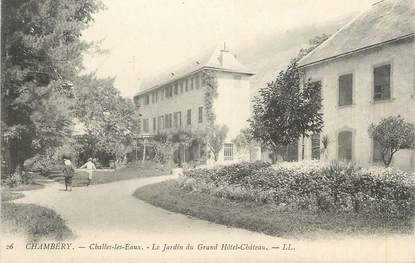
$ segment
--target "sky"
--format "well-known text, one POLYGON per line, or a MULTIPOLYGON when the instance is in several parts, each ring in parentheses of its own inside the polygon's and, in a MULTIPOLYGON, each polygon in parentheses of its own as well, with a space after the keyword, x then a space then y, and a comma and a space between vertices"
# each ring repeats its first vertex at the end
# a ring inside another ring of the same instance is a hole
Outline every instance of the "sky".
POLYGON ((103 53, 97 53, 91 52, 84 57, 85 72, 97 72, 98 77, 115 77, 115 87, 120 90, 122 96, 131 97, 138 91, 142 80, 164 69, 171 67, 189 58, 196 57, 205 50, 226 42, 228 49, 239 48, 251 44, 265 36, 314 24, 323 24, 336 19, 364 11, 377 0, 224 0, 101 0, 107 8, 95 15, 95 22, 84 32, 83 37, 86 41, 100 42, 100 48, 107 51, 103 53))

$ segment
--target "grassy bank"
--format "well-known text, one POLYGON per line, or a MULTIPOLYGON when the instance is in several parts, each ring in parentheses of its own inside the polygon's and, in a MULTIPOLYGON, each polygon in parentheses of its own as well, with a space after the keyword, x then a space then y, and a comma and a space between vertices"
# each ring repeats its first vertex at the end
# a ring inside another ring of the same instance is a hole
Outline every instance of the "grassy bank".
POLYGON ((8 201, 10 201, 24 197, 24 194, 18 191, 29 191, 41 189, 45 186, 39 182, 42 180, 46 180, 48 179, 38 175, 37 174, 32 183, 28 184, 21 184, 14 187, 3 185, 1 189, 1 216, 2 232, 5 234, 23 234, 30 240, 38 240, 42 239, 61 240, 71 238, 73 235, 70 229, 65 224, 64 220, 52 210, 47 208, 32 204, 14 203, 8 201))
POLYGON ((72 237, 73 235, 70 229, 65 224, 64 220, 52 210, 47 208, 32 204, 18 204, 6 202, 2 202, 2 207, 1 220, 3 233, 21 233, 26 235, 29 240, 49 239, 56 240, 64 240, 72 237))
POLYGON ((382 218, 374 218, 352 213, 323 213, 315 214, 305 211, 284 211, 284 209, 271 204, 261 204, 256 202, 231 200, 217 197, 201 192, 191 192, 183 190, 174 179, 160 183, 139 188, 134 194, 134 196, 151 204, 161 207, 170 211, 181 213, 202 219, 232 227, 236 227, 258 232, 262 232, 271 235, 285 237, 307 237, 311 238, 321 234, 332 234, 341 233, 345 234, 358 233, 408 233, 412 231, 412 222, 399 220, 395 219, 389 220, 382 218))

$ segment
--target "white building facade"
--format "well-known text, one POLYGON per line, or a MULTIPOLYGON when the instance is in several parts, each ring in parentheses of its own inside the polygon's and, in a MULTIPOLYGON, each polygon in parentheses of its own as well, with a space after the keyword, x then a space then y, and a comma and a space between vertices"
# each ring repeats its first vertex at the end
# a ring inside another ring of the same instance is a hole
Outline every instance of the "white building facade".
MULTIPOLYGON (((371 123, 377 123, 384 118, 399 115, 409 122, 415 125, 415 85, 414 20, 415 16, 414 5, 409 1, 400 1, 386 0, 375 5, 340 30, 298 63, 304 73, 304 80, 320 81, 322 86, 321 94, 323 99, 322 108, 324 123, 323 131, 318 135, 314 135, 306 141, 305 154, 305 159, 315 159, 320 158, 319 151, 321 147, 321 137, 326 134, 329 140, 328 149, 328 159, 354 162, 360 166, 383 165, 380 155, 380 148, 369 135, 368 130, 371 123)), ((402 149, 395 154, 391 165, 409 171, 415 171, 415 151, 411 149, 402 149)))
MULTIPOLYGON (((205 130, 210 123, 208 122, 207 87, 204 75, 208 70, 210 75, 214 76, 217 84, 216 89, 217 96, 213 98, 212 110, 215 116, 215 125, 226 125, 228 131, 226 139, 218 158, 218 162, 230 162, 250 159, 246 154, 240 154, 232 140, 239 134, 241 129, 247 128, 249 116, 250 89, 249 80, 253 74, 237 61, 235 55, 228 50, 218 48, 201 59, 190 62, 167 73, 162 73, 155 78, 144 83, 141 89, 134 98, 135 103, 141 116, 141 133, 150 137, 160 133, 173 133, 179 131, 185 131, 196 132, 205 130)), ((202 159, 205 155, 213 159, 204 145, 194 145, 179 153, 183 162, 195 161, 202 159)))

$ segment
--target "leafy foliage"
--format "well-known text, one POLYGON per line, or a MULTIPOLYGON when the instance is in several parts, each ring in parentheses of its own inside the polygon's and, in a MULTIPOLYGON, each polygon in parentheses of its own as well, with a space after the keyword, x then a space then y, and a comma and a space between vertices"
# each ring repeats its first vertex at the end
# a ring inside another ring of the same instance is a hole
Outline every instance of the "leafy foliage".
POLYGON ((310 134, 320 132, 323 125, 322 114, 320 111, 321 105, 321 83, 308 80, 301 85, 302 74, 297 67, 297 62, 303 57, 314 49, 328 37, 324 35, 310 40, 310 47, 300 50, 298 56, 293 59, 285 71, 281 71, 273 82, 268 83, 266 87, 261 88, 258 95, 253 99, 253 117, 249 120, 250 124, 249 131, 252 137, 263 145, 268 147, 275 152, 281 153, 287 150, 289 146, 298 140, 301 136, 306 137, 310 134))
POLYGON ((366 169, 335 163, 325 164, 315 161, 308 162, 282 163, 273 167, 266 163, 243 163, 209 169, 197 169, 184 172, 185 176, 181 182, 182 187, 196 191, 208 193, 223 198, 258 202, 263 203, 274 203, 292 210, 306 210, 312 212, 320 212, 325 211, 355 213, 378 217, 395 218, 410 218, 414 215, 415 203, 414 191, 415 187, 413 180, 409 175, 401 171, 389 168, 377 169, 370 168, 366 169))
POLYGON ((382 120, 377 124, 371 124, 369 128, 369 133, 375 141, 379 143, 381 147, 381 153, 383 162, 385 166, 389 166, 392 160, 394 154, 401 149, 407 148, 411 148, 415 147, 415 129, 413 124, 407 122, 400 116, 390 116, 382 120))
POLYGON ((277 78, 259 91, 259 95, 254 98, 253 115, 249 121, 250 125, 249 130, 253 138, 276 152, 282 152, 289 145, 297 141, 299 137, 305 135, 310 132, 319 132, 323 126, 322 115, 319 111, 321 107, 321 101, 320 92, 321 84, 318 82, 307 82, 301 90, 300 85, 300 73, 295 63, 289 65, 286 71, 281 71, 277 78))
POLYGON ((3 174, 10 174, 27 159, 39 154, 47 154, 62 145, 63 140, 70 135, 72 122, 71 109, 74 94, 72 89, 74 80, 82 68, 81 61, 83 52, 90 46, 80 39, 81 33, 92 21, 92 16, 102 7, 97 1, 91 0, 70 1, 62 0, 8 0, 2 2, 2 34, 5 38, 2 42, 2 135, 2 155, 5 159, 6 167, 2 166, 3 174))
POLYGON ((83 124, 83 129, 77 137, 79 147, 79 158, 82 162, 87 160, 90 157, 97 157, 104 164, 108 164, 110 159, 120 159, 126 154, 127 148, 138 134, 139 128, 139 118, 135 109, 133 102, 129 99, 121 97, 118 90, 113 85, 114 79, 97 79, 93 74, 80 77, 77 81, 75 100, 74 114, 78 121, 83 124))
POLYGON ((203 85, 205 85, 206 86, 204 99, 204 108, 206 113, 208 126, 213 126, 216 118, 213 108, 214 99, 218 96, 217 87, 218 86, 217 82, 217 78, 215 72, 210 70, 204 70, 202 73, 202 79, 203 85))
POLYGON ((225 141, 227 135, 228 129, 229 128, 225 125, 220 126, 218 125, 214 125, 213 127, 209 127, 206 136, 206 143, 209 149, 213 155, 215 161, 217 161, 219 156, 219 152, 222 150, 224 141, 225 141))

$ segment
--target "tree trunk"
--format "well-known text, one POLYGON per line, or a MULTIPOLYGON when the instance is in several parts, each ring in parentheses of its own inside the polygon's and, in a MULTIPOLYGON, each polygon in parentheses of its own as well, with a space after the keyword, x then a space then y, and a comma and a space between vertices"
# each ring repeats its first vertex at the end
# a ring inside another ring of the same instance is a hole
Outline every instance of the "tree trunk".
POLYGON ((304 160, 305 148, 305 137, 303 133, 302 138, 302 160, 304 160))

